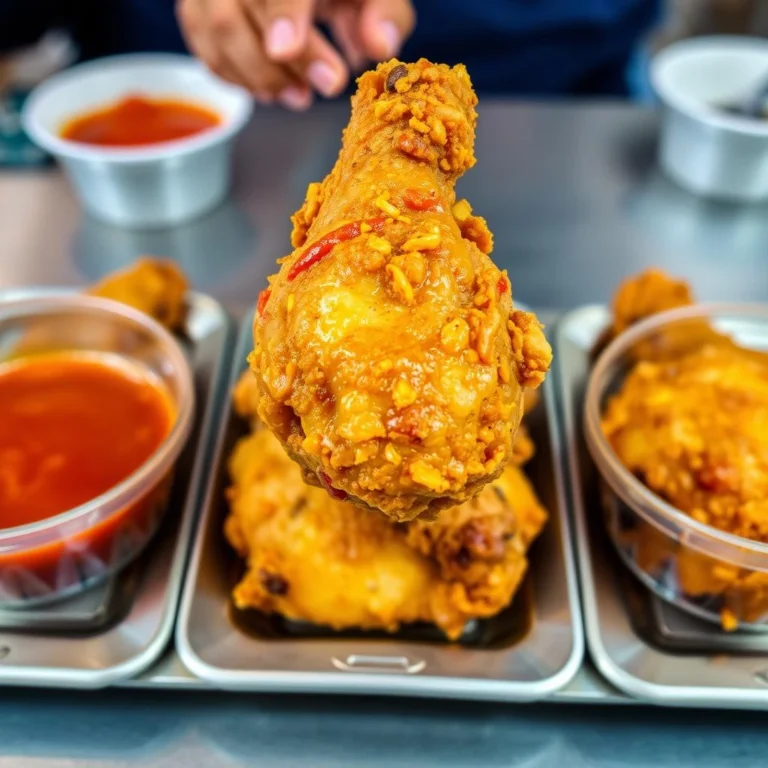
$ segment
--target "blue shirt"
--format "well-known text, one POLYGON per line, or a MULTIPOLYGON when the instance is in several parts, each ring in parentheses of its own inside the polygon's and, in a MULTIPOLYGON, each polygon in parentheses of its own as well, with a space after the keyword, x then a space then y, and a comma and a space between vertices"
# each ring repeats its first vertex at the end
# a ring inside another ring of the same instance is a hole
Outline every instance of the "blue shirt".
MULTIPOLYGON (((404 61, 424 57, 444 63, 465 62, 478 92, 533 95, 602 94, 626 93, 626 67, 638 44, 657 18, 661 0, 415 0, 419 23, 400 56, 404 61)), ((30 42, 51 24, 69 26, 80 44, 83 58, 133 51, 183 51, 187 50, 174 16, 174 0, 0 0, 0 49, 30 42)))

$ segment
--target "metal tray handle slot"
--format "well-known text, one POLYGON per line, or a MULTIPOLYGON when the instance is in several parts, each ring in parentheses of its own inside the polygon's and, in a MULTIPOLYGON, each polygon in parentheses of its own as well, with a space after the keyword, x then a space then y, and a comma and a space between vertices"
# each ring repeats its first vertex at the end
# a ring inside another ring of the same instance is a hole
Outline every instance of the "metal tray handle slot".
POLYGON ((412 659, 402 656, 350 654, 343 660, 337 657, 332 657, 331 661, 334 667, 341 671, 350 672, 412 674, 418 674, 426 668, 426 661, 418 659, 412 659))

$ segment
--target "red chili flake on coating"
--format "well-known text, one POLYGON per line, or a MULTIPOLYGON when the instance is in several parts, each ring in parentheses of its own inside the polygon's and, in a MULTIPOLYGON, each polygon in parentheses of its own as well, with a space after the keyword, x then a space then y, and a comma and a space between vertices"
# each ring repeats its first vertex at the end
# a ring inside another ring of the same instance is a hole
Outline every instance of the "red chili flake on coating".
MULTIPOLYGON (((330 253, 334 246, 342 242, 358 237, 361 233, 361 226, 363 222, 357 221, 342 226, 330 232, 303 251, 288 272, 287 278, 290 282, 300 274, 310 268, 330 253)), ((375 232, 379 233, 386 217, 376 217, 365 221, 375 232)))
POLYGON ((347 499, 348 495, 345 491, 334 488, 331 484, 330 477, 324 472, 320 470, 319 476, 324 486, 331 497, 337 500, 343 501, 347 499))
POLYGON ((271 295, 271 290, 268 288, 261 291, 258 297, 257 306, 257 315, 262 316, 271 295))
POLYGON ((507 281, 503 274, 499 279, 497 285, 497 289, 499 294, 503 294, 508 290, 508 286, 507 281))
POLYGON ((403 202, 408 209, 416 211, 434 211, 443 212, 442 204, 435 190, 431 190, 428 194, 416 189, 407 189, 403 195, 403 202))

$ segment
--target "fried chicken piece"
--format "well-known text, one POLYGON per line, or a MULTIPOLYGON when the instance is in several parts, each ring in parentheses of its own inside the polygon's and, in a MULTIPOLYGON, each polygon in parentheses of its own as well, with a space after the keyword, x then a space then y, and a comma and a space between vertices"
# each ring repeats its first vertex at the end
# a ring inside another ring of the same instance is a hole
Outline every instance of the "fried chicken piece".
MULTIPOLYGON (((634 351, 648 358, 636 364, 624 380, 618 393, 609 400, 602 419, 602 430, 622 464, 663 499, 700 522, 725 532, 768 543, 768 355, 741 347, 725 334, 718 333, 705 320, 692 320, 662 329, 652 343, 640 342, 634 351)), ((756 620, 768 610, 768 576, 732 566, 685 547, 677 547, 648 524, 617 533, 625 545, 631 545, 639 566, 651 571, 673 560, 681 589, 689 596, 721 596, 724 603, 723 626, 733 630, 740 620, 756 620)), ((659 296, 656 306, 666 309, 673 295, 682 302, 694 300, 685 284, 669 280, 675 291, 659 296)), ((625 310, 642 291, 627 289, 625 284, 614 305, 625 310)), ((635 304, 651 312, 654 304, 647 294, 635 304)), ((624 313, 625 318, 639 313, 624 313)))
MULTIPOLYGON (((658 269, 650 269, 623 282, 619 287, 612 303, 612 324, 598 343, 595 354, 599 353, 613 339, 634 325, 654 315, 674 309, 694 305, 695 299, 689 284, 658 269)), ((690 319, 666 326, 634 345, 628 354, 636 360, 673 360, 706 344, 734 346, 729 338, 716 332, 707 321, 700 319, 690 319)))
MULTIPOLYGON (((257 380, 250 370, 244 372, 240 377, 233 391, 233 402, 236 413, 250 424, 253 430, 259 428, 260 424, 257 412, 260 395, 257 380)), ((510 462, 518 466, 523 466, 535 455, 535 446, 525 423, 521 422, 514 439, 510 462)), ((535 408, 539 401, 538 390, 526 390, 524 400, 524 414, 527 414, 535 408)))
POLYGON ((455 202, 454 181, 475 162, 473 151, 476 98, 464 66, 451 68, 421 60, 413 65, 391 61, 361 76, 337 164, 321 184, 310 184, 305 203, 293 218, 292 252, 259 300, 254 327, 255 348, 249 360, 259 383, 258 414, 303 468, 307 482, 323 485, 334 494, 403 522, 467 501, 498 476, 511 456, 514 437, 522 415, 522 392, 539 385, 550 365, 551 351, 535 316, 513 309, 509 280, 488 257, 493 242, 484 220, 474 215, 466 200, 455 202))
POLYGON ((699 521, 733 534, 768 543, 768 357, 761 360, 743 355, 740 350, 708 346, 677 361, 640 363, 629 374, 617 395, 610 399, 602 421, 603 431, 622 463, 658 494, 699 521))
MULTIPOLYGON (((673 359, 657 356, 658 348, 644 348, 649 355, 634 367, 624 381, 619 394, 610 399, 603 417, 603 430, 623 463, 668 501, 701 521, 735 534, 761 540, 768 535, 768 515, 763 523, 759 520, 768 509, 768 497, 756 520, 751 511, 753 502, 761 502, 768 485, 768 355, 739 347, 731 338, 714 330, 704 319, 667 326, 659 333, 681 337, 667 349, 680 351, 673 359), (691 331, 695 321, 694 333, 684 341, 683 336, 691 331)), ((614 301, 613 331, 619 333, 633 323, 667 309, 694 303, 694 298, 688 285, 657 270, 650 270, 622 284, 614 301)))
POLYGON ((186 317, 186 295, 189 288, 187 279, 175 262, 151 257, 142 257, 126 269, 111 274, 90 288, 87 292, 92 295, 110 299, 133 307, 150 316, 172 332, 182 327, 186 317))
MULTIPOLYGON (((528 480, 519 468, 510 464, 499 477, 476 498, 460 506, 443 511, 436 521, 414 521, 408 524, 406 540, 415 550, 438 564, 441 579, 448 583, 441 593, 441 600, 448 600, 442 611, 458 608, 466 618, 486 618, 494 615, 507 605, 517 590, 527 569, 526 550, 545 524, 547 516, 528 480)), ((440 602, 432 605, 437 614, 436 623, 442 627, 445 622, 440 620, 440 602)))
MULTIPOLYGON (((602 429, 621 462, 659 496, 698 521, 725 532, 764 543, 768 542, 768 359, 744 354, 740 349, 708 346, 677 361, 639 363, 627 377, 618 395, 610 400, 603 418, 602 429)), ((720 597, 722 624, 725 629, 735 629, 740 621, 762 620, 768 610, 768 575, 729 564, 686 547, 679 547, 647 524, 620 534, 624 543, 632 546, 639 566, 652 572, 673 561, 681 591, 692 597, 720 597)))
MULTIPOLYGON (((131 268, 110 275, 84 291, 86 294, 109 299, 132 307, 154 318, 170 331, 176 331, 182 326, 185 319, 187 282, 185 277, 174 263, 148 257, 140 258, 131 268)), ((69 318, 66 322, 27 330, 14 344, 14 354, 19 356, 45 348, 55 349, 72 344, 72 339, 79 339, 93 348, 111 348, 120 342, 114 337, 117 332, 111 323, 93 323, 92 319, 85 316, 77 319, 69 318)))
POLYGON ((684 281, 676 279, 660 269, 652 268, 624 281, 616 291, 612 304, 613 321, 610 334, 615 337, 633 325, 647 318, 664 311, 693 304, 694 300, 690 286, 684 281))
POLYGON ((251 608, 338 629, 353 628, 395 630, 403 624, 422 621, 435 623, 451 640, 459 637, 468 620, 494 615, 510 602, 526 570, 526 550, 546 520, 546 514, 521 471, 511 466, 475 499, 445 512, 436 524, 418 522, 402 525, 351 504, 332 499, 325 491, 303 484, 298 466, 288 458, 276 438, 264 428, 239 441, 229 462, 233 485, 228 491, 231 512, 224 527, 227 538, 240 555, 247 559, 247 573, 232 594, 239 609, 251 608))

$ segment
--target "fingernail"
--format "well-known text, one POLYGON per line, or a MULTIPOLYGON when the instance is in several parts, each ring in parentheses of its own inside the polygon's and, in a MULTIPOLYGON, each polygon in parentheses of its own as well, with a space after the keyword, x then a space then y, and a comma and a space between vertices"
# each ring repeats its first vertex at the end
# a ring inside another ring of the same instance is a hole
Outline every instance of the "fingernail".
POLYGON ((307 91, 291 86, 289 86, 281 91, 278 98, 282 105, 290 109, 297 111, 304 111, 311 105, 311 94, 307 91))
POLYGON ((307 77, 314 88, 323 95, 327 97, 334 95, 339 87, 340 79, 336 71, 327 62, 321 61, 315 61, 308 66, 307 73, 307 77))
POLYGON ((267 38, 267 48, 270 55, 275 56, 281 56, 292 52, 296 44, 297 36, 295 24, 288 18, 282 17, 275 20, 269 30, 267 38))
POLYGON ((382 43, 384 56, 390 58, 396 55, 399 50, 401 42, 400 32, 394 23, 390 21, 384 21, 379 23, 378 27, 379 31, 379 36, 382 43))

